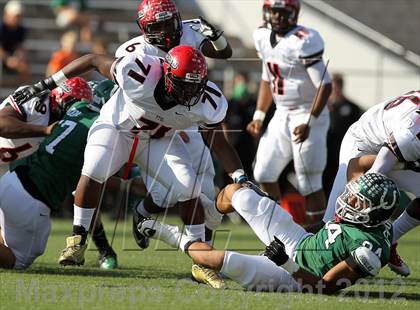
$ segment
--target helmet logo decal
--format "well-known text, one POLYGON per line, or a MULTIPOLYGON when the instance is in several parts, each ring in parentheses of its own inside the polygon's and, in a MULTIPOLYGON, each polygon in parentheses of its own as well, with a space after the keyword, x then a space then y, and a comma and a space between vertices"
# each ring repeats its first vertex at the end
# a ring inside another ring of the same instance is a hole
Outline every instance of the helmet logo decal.
POLYGON ((171 54, 168 53, 165 57, 166 61, 171 67, 171 68, 176 69, 177 69, 179 65, 178 60, 172 57, 171 54))
POLYGON ((59 88, 64 92, 68 94, 70 94, 72 90, 72 87, 65 83, 63 83, 59 85, 59 88))
POLYGON ((198 83, 200 83, 202 79, 201 78, 200 74, 196 73, 187 73, 185 76, 185 80, 189 82, 198 83))
POLYGON ((171 18, 172 18, 173 14, 172 13, 168 11, 163 11, 165 12, 159 12, 155 14, 155 18, 157 22, 159 22, 167 20, 171 18))

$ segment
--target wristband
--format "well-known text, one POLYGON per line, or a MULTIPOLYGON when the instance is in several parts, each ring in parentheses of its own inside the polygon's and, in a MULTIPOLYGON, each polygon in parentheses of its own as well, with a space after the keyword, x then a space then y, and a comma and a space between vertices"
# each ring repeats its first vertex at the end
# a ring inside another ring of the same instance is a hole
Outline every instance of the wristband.
POLYGON ((260 110, 256 110, 254 113, 253 118, 253 120, 260 120, 262 122, 264 121, 266 114, 266 113, 260 110))
POLYGON ((212 41, 211 42, 214 47, 216 51, 220 51, 225 49, 226 48, 228 44, 226 39, 225 39, 223 35, 220 35, 216 40, 212 41))
POLYGON ((63 72, 64 71, 60 70, 51 76, 51 77, 56 84, 58 86, 64 83, 67 79, 67 78, 63 72))
POLYGON ((305 124, 306 124, 310 127, 312 127, 315 123, 317 119, 317 117, 312 114, 308 114, 306 119, 305 124))
POLYGON ((281 267, 287 271, 290 275, 292 275, 300 269, 299 265, 289 258, 281 267))
POLYGON ((236 183, 236 182, 241 176, 245 175, 245 173, 243 169, 239 169, 235 170, 232 174, 231 177, 235 183, 236 183))

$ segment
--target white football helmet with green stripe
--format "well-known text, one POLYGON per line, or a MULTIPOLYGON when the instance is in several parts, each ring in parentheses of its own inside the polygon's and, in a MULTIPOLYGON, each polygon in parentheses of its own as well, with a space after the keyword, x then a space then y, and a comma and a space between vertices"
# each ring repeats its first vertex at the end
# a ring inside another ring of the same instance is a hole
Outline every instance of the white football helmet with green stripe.
POLYGON ((337 201, 338 207, 335 214, 343 221, 357 224, 361 224, 368 227, 378 226, 388 220, 399 203, 399 191, 394 181, 381 174, 375 173, 369 173, 360 177, 355 181, 349 182, 346 186, 344 193, 340 195, 337 201))

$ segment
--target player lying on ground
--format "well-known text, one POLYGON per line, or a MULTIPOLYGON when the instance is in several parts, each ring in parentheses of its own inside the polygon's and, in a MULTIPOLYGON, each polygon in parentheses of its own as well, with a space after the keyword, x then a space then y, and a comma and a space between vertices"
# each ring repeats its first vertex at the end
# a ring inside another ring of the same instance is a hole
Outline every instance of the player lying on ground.
MULTIPOLYGON (((50 212, 60 207, 67 195, 71 194, 77 185, 83 163, 83 155, 89 128, 99 115, 100 104, 104 100, 92 102, 92 92, 86 82, 79 78, 67 80, 66 87, 73 87, 69 95, 60 89, 51 92, 57 101, 67 103, 62 106, 69 109, 63 118, 54 129, 49 137, 43 141, 36 152, 29 156, 12 163, 10 170, 0 180, 0 225, 1 229, 0 250, 0 267, 21 269, 30 266, 34 260, 44 252, 50 230, 50 212), (70 98, 73 93, 76 97, 70 98)), ((97 89, 108 91, 107 99, 114 85, 108 80, 98 85, 97 89), (102 88, 103 83, 111 83, 112 87, 102 88)), ((105 238, 99 250, 114 253, 105 238)), ((96 92, 96 97, 106 94, 96 92)))
POLYGON ((196 241, 180 233, 178 227, 164 224, 148 219, 139 224, 139 231, 164 241, 173 246, 177 246, 190 255, 194 262, 215 269, 248 289, 270 291, 291 291, 306 290, 316 293, 333 293, 354 283, 359 279, 368 276, 375 276, 388 261, 392 237, 391 226, 388 221, 399 201, 399 192, 394 182, 383 175, 370 173, 346 185, 346 190, 338 199, 337 220, 329 222, 315 235, 309 233, 302 227, 294 222, 289 214, 281 208, 278 204, 249 182, 229 185, 218 194, 217 209, 222 213, 237 211, 248 223, 262 242, 267 246, 264 256, 246 255, 230 251, 217 251, 204 243, 196 241))
MULTIPOLYGON (((378 172, 389 175, 392 180, 394 175, 397 174, 402 169, 412 169, 416 170, 418 160, 409 162, 403 160, 399 160, 393 152, 388 147, 383 147, 380 151, 378 155, 364 155, 360 157, 354 158, 349 161, 348 170, 347 174, 350 180, 354 179, 367 172, 378 172)), ((390 260, 388 264, 391 270, 402 276, 408 276, 410 273, 410 268, 401 258, 398 254, 397 249, 397 242, 401 237, 411 230, 420 225, 420 198, 414 198, 408 205, 405 210, 392 224, 393 238, 390 256, 390 260)), ((412 179, 409 182, 417 183, 416 179, 412 179)), ((420 173, 417 173, 419 179, 420 177, 420 173)), ((393 179, 397 182, 399 179, 393 179)), ((419 121, 420 117, 417 118, 419 121)))
MULTIPOLYGON (((343 139, 340 150, 339 167, 328 202, 327 210, 323 219, 324 223, 334 218, 336 206, 335 202, 338 196, 344 191, 346 182, 355 174, 366 171, 382 173, 391 178, 397 185, 399 189, 410 193, 415 197, 420 197, 420 117, 420 92, 412 91, 398 97, 373 106, 361 116, 359 120, 350 127, 343 139), (352 167, 348 164, 352 160, 352 167)), ((408 275, 410 271, 407 265, 401 262, 394 245, 390 261, 390 268, 401 275, 408 275)), ((418 224, 419 216, 398 220, 394 230, 395 236, 401 236, 403 232, 418 224)))

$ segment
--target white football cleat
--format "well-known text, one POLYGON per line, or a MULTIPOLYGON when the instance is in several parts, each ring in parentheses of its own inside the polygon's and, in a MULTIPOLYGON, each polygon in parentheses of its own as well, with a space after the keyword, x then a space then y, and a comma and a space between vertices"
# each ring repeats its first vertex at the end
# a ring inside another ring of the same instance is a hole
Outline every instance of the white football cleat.
POLYGON ((397 251, 397 244, 393 244, 390 249, 390 258, 388 264, 389 268, 394 272, 399 275, 406 277, 411 273, 411 271, 409 267, 402 259, 399 255, 397 251))

